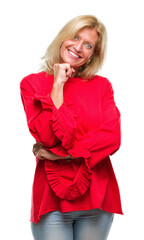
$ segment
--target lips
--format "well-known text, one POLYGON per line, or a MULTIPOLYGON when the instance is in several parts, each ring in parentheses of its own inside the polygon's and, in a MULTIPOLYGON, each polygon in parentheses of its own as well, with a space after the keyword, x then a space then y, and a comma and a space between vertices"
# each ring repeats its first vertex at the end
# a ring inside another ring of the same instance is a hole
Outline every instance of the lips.
POLYGON ((78 59, 82 57, 80 56, 76 53, 69 49, 68 50, 69 54, 75 58, 78 59))

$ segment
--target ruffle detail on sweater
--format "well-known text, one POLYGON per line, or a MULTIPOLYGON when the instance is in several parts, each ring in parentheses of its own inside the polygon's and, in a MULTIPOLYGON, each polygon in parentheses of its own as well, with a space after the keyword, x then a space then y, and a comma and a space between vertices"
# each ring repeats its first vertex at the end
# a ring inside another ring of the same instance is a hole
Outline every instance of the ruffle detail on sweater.
POLYGON ((65 167, 65 163, 61 169, 55 160, 55 162, 49 161, 45 161, 45 170, 47 177, 48 183, 54 192, 59 198, 67 200, 74 200, 83 195, 87 191, 91 181, 91 177, 92 173, 91 173, 90 169, 88 169, 85 163, 85 162, 84 158, 80 166, 77 171, 72 174, 70 170, 69 168, 68 170, 68 163, 66 169, 65 167))
POLYGON ((65 104, 62 104, 60 108, 57 110, 58 109, 53 109, 53 113, 51 121, 51 125, 54 132, 58 139, 60 139, 64 148, 69 149, 72 147, 76 131, 76 126, 75 119, 74 117, 65 104))
POLYGON ((52 100, 50 96, 50 94, 49 94, 46 96, 41 96, 35 93, 34 98, 33 96, 33 100, 36 104, 36 102, 40 102, 43 109, 47 109, 52 110, 53 107, 55 107, 52 100))

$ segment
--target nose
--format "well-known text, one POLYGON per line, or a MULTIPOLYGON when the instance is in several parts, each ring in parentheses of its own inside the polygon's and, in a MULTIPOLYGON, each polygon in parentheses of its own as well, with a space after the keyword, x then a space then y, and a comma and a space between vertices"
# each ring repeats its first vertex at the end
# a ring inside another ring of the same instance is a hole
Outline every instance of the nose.
POLYGON ((77 52, 81 52, 83 43, 82 41, 79 41, 75 43, 74 48, 77 52))

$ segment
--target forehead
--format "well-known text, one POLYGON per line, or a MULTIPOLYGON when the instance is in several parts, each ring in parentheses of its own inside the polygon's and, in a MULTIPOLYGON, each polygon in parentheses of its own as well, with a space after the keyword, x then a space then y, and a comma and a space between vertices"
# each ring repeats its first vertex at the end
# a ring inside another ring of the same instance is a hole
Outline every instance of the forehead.
POLYGON ((97 32, 95 28, 86 28, 79 30, 77 33, 77 34, 82 40, 87 41, 94 44, 97 42, 98 36, 97 32))

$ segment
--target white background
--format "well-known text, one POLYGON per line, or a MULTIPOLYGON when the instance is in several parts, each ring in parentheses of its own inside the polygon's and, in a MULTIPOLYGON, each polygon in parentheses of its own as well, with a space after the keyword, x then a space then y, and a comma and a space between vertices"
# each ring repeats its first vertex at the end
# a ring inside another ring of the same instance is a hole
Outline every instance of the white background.
POLYGON ((144 239, 143 227, 144 201, 144 169, 143 165, 144 127, 144 118, 143 107, 144 101, 143 86, 144 76, 143 72, 144 40, 143 28, 144 19, 142 1, 124 0, 119 1, 113 0, 76 0, 70 1, 66 0, 56 1, 43 0, 39 1, 35 0, 27 0, 23 1, 19 0, 8 1, 4 0, 0 7, 0 42, 0 105, 1 120, 0 129, 1 140, 0 159, 0 222, 0 235, 3 240, 13 239, 18 240, 32 240, 29 220, 30 216, 31 192, 33 178, 35 167, 35 160, 31 150, 34 140, 28 130, 19 92, 19 84, 22 78, 30 73, 39 71, 40 59, 43 55, 47 47, 64 24, 72 18, 84 14, 91 14, 96 16, 105 24, 108 34, 108 46, 107 57, 102 69, 99 74, 108 78, 111 82, 113 86, 115 94, 115 100, 122 116, 122 145, 120 150, 111 158, 120 187, 123 206, 124 216, 116 215, 109 237, 110 240, 132 239, 144 239))

